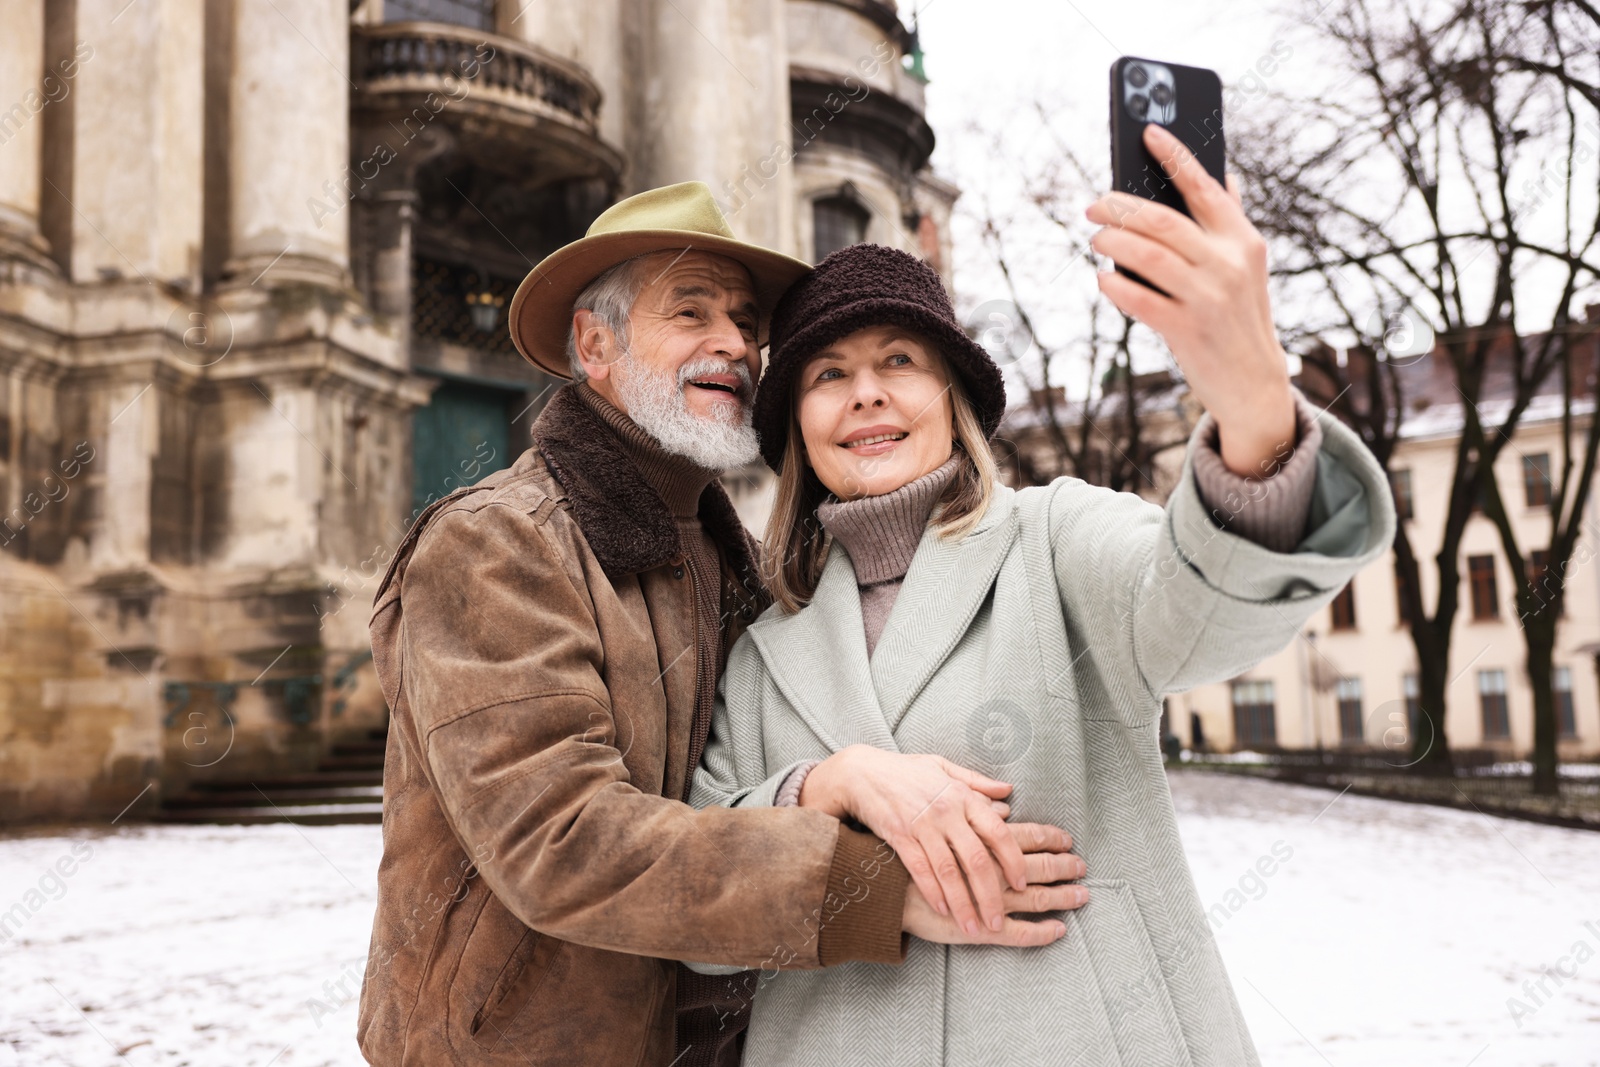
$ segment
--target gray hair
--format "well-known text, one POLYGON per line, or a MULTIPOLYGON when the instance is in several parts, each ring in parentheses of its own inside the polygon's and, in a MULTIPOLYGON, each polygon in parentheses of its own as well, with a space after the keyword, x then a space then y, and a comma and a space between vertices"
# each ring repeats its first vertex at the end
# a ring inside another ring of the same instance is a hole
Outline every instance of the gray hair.
MULTIPOLYGON (((621 349, 625 352, 629 344, 629 318, 633 306, 646 283, 645 260, 656 253, 644 253, 610 267, 587 285, 574 299, 573 310, 588 309, 614 334, 621 349)), ((574 328, 569 322, 567 342, 567 355, 573 380, 580 383, 588 378, 578 353, 574 328)))

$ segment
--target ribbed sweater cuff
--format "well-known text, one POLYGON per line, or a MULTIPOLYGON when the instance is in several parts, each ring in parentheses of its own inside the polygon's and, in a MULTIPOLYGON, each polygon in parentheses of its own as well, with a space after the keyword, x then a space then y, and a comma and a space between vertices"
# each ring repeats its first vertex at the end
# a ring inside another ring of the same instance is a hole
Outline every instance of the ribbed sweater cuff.
POLYGON ((803 784, 810 771, 820 764, 821 760, 812 760, 800 764, 785 778, 774 798, 774 807, 798 806, 803 784))
POLYGON ((1316 459, 1322 440, 1316 409, 1296 390, 1295 398, 1297 440, 1288 458, 1270 476, 1260 479, 1243 477, 1228 469, 1221 458, 1219 430, 1209 414, 1203 418, 1192 462, 1196 490, 1218 526, 1276 553, 1291 553, 1305 536, 1311 501, 1316 482, 1316 459))
POLYGON ((870 834, 860 833, 841 825, 827 884, 818 939, 818 960, 823 967, 854 961, 897 964, 904 961, 910 938, 902 933, 906 892, 911 879, 902 862, 884 842, 870 834))

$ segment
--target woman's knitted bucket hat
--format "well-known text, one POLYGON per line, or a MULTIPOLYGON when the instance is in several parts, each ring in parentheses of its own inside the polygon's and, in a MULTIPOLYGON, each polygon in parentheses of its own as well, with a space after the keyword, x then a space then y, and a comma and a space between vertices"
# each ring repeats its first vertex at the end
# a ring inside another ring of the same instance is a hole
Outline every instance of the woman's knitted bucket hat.
POLYGON ((755 395, 752 417, 764 461, 775 471, 780 470, 788 436, 794 378, 807 359, 859 329, 877 326, 900 326, 931 342, 961 381, 987 437, 994 436, 1005 410, 1005 392, 1001 373, 985 349, 967 335, 958 322, 939 275, 920 259, 898 249, 872 244, 856 244, 832 253, 785 293, 772 313, 770 358, 755 395))

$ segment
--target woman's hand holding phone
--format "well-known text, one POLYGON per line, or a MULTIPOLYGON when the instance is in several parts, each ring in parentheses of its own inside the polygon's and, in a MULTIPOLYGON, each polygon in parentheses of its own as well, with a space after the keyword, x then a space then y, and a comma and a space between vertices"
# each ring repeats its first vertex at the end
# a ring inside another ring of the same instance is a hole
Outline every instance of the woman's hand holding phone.
POLYGON ((1270 308, 1266 242, 1243 212, 1236 181, 1229 175, 1226 189, 1201 167, 1191 151, 1166 129, 1151 122, 1144 129, 1143 142, 1181 194, 1192 218, 1168 206, 1116 191, 1095 201, 1085 212, 1089 220, 1102 225, 1090 247, 1159 286, 1163 294, 1111 270, 1099 273, 1099 289, 1122 311, 1162 335, 1197 398, 1218 422, 1222 460, 1231 471, 1244 477, 1263 478, 1273 474, 1295 441, 1295 415, 1286 355, 1279 341, 1270 308))

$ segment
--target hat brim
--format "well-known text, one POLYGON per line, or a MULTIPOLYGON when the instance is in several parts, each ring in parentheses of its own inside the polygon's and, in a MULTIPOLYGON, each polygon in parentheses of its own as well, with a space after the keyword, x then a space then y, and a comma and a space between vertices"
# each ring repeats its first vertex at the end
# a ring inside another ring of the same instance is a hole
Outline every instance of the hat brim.
POLYGON ((637 256, 657 252, 700 251, 723 256, 741 264, 750 272, 760 320, 759 343, 764 344, 773 308, 788 287, 812 269, 804 262, 758 246, 695 231, 663 229, 599 234, 581 239, 553 252, 531 270, 518 287, 510 305, 508 323, 512 341, 522 355, 541 370, 564 379, 572 378, 566 348, 576 298, 588 284, 608 269, 637 256))
POLYGON ((929 313, 923 305, 910 301, 884 297, 856 301, 832 314, 821 316, 788 337, 770 354, 769 367, 786 367, 778 379, 769 370, 759 382, 753 406, 753 421, 757 429, 762 455, 770 468, 780 473, 787 439, 794 380, 804 364, 795 357, 806 358, 859 330, 876 326, 897 326, 928 340, 938 348, 948 367, 960 378, 987 438, 995 435, 1005 411, 1005 393, 1002 375, 985 349, 954 324, 929 313))

